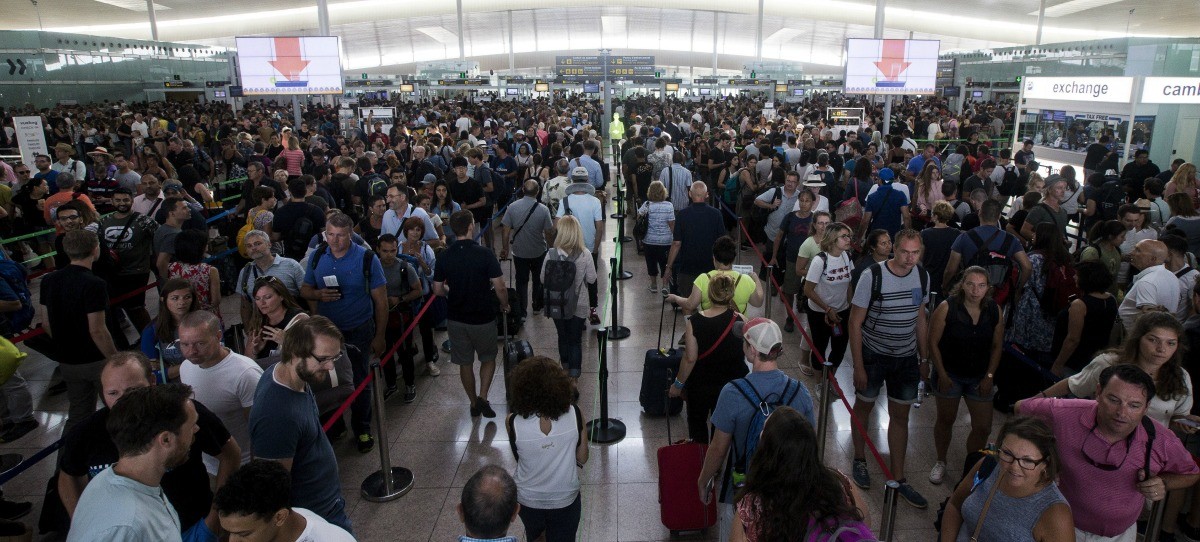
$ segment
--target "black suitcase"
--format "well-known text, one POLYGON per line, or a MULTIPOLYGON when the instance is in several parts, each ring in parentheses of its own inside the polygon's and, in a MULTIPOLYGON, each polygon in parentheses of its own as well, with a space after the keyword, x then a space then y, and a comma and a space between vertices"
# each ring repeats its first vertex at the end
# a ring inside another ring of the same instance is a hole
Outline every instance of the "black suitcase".
POLYGON ((504 339, 516 336, 520 331, 524 320, 524 316, 522 306, 516 292, 515 288, 507 288, 510 309, 507 313, 500 311, 498 298, 493 294, 493 302, 495 309, 497 329, 500 333, 499 338, 504 339))
POLYGON ((662 341, 663 322, 667 303, 664 298, 660 318, 660 327, 658 337, 658 348, 647 351, 644 363, 639 399, 640 404, 645 414, 650 416, 677 415, 682 411, 683 401, 680 397, 667 400, 668 389, 679 369, 683 353, 682 349, 675 348, 675 335, 677 328, 677 317, 673 311, 672 333, 667 348, 663 348, 662 341))
POLYGON ((511 340, 509 338, 507 326, 507 319, 501 317, 501 336, 504 341, 502 352, 503 358, 503 372, 506 391, 506 398, 508 403, 511 403, 510 381, 509 378, 511 372, 520 362, 533 356, 533 351, 530 343, 526 340, 515 337, 515 331, 511 340))

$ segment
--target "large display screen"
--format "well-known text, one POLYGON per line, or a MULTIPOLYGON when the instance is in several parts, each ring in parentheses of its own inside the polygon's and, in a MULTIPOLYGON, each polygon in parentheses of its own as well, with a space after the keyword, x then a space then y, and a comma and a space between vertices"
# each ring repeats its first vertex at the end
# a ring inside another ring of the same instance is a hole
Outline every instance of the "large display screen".
POLYGON ((235 39, 238 52, 238 66, 244 94, 248 96, 257 95, 340 94, 344 91, 340 60, 339 37, 239 37, 235 39))
POLYGON ((868 39, 851 38, 847 40, 846 68, 844 85, 846 93, 855 94, 910 95, 933 94, 936 86, 937 66, 940 42, 936 40, 868 39))

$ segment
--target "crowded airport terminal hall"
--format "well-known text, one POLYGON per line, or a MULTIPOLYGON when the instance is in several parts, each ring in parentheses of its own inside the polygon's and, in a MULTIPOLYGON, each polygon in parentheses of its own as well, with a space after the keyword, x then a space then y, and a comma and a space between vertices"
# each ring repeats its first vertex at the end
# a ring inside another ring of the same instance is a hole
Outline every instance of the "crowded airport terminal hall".
POLYGON ((265 0, 2 0, 0 27, 0 542, 1200 542, 1200 289, 1200 0, 835 0, 531 1, 265 0))

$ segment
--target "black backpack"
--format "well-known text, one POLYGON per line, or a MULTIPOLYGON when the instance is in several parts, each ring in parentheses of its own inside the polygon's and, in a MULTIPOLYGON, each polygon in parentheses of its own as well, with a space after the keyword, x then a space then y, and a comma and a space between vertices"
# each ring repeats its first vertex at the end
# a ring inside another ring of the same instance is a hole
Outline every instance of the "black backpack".
POLYGON ((284 235, 284 256, 297 260, 302 259, 307 251, 309 242, 316 230, 315 225, 311 218, 305 215, 301 215, 284 235))
POLYGON ((1017 168, 1011 164, 1004 168, 1004 175, 997 189, 1000 194, 1004 196, 1023 196, 1025 192, 1025 187, 1017 168))
POLYGON ((576 267, 574 261, 561 256, 557 249, 551 249, 545 259, 545 276, 543 284, 545 316, 552 319, 567 319, 573 316, 578 300, 578 292, 575 287, 576 267))
POLYGON ((1095 220, 1116 220, 1118 216, 1118 209, 1126 202, 1126 195, 1119 183, 1114 177, 1108 177, 1097 195, 1097 206, 1095 220))
POLYGON ((1015 238, 1002 230, 998 230, 986 241, 974 230, 966 232, 968 237, 974 245, 976 249, 972 257, 962 269, 974 266, 982 267, 987 273, 989 285, 993 288, 993 299, 1002 306, 1009 298, 1013 282, 1011 278, 1014 267, 1012 258, 1008 256, 1015 238), (992 241, 999 235, 1004 235, 1005 239, 998 250, 993 251, 988 248, 992 241))

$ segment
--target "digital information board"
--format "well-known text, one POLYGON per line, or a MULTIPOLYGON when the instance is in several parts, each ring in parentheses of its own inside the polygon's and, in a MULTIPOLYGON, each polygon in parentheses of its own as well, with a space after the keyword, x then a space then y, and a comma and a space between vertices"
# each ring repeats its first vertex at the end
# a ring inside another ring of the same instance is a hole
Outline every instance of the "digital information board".
POLYGON ((934 93, 937 79, 940 42, 936 40, 866 39, 851 38, 847 40, 845 83, 845 93, 852 94, 913 95, 934 93))
POLYGON ((340 61, 339 37, 239 37, 235 39, 238 52, 238 65, 243 93, 248 96, 261 95, 341 94, 344 90, 340 61))

